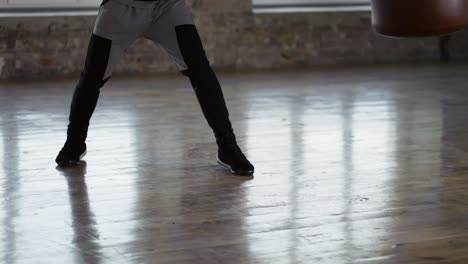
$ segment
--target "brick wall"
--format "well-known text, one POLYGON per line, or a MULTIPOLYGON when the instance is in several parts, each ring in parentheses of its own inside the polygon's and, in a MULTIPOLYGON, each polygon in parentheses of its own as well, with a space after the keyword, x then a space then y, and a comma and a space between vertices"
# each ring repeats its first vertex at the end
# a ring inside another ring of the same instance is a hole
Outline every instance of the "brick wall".
MULTIPOLYGON (((391 39, 375 35, 371 30, 370 12, 305 13, 293 14, 252 14, 251 0, 188 0, 193 12, 209 58, 216 69, 227 70, 239 70, 306 67, 325 64, 355 64, 438 61, 438 39, 391 39)), ((43 78, 67 76, 76 76, 81 70, 90 33, 94 23, 95 17, 40 17, 38 18, 0 18, 0 79, 29 78, 43 78)), ((147 40, 138 40, 130 48, 117 68, 116 73, 144 74, 148 75, 163 72, 175 71, 175 67, 165 54, 147 40)), ((468 35, 465 31, 455 34, 449 46, 455 61, 464 61, 468 56, 467 48, 468 35)))

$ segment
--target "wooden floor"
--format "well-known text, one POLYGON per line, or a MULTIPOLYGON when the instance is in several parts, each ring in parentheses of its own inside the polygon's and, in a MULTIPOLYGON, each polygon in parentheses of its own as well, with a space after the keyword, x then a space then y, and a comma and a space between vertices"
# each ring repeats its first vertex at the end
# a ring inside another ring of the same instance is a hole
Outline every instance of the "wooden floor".
POLYGON ((214 162, 216 147, 187 80, 178 76, 147 78, 116 78, 104 89, 90 131, 86 161, 80 167, 69 170, 58 170, 53 161, 65 138, 65 129, 74 80, 38 82, 2 82, 0 90, 0 222, 0 263, 12 264, 31 263, 289 263, 468 263, 468 66, 419 65, 392 67, 329 68, 298 72, 255 73, 220 75, 240 144, 256 167, 255 177, 249 178, 232 176, 214 162))

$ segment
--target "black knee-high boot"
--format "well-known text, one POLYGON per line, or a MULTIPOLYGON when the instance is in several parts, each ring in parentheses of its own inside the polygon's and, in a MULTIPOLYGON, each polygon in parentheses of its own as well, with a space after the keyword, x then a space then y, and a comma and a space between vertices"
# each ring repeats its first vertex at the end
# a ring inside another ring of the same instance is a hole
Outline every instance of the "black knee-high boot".
POLYGON ((108 80, 110 78, 104 79, 105 72, 108 64, 112 42, 112 41, 102 37, 93 34, 91 37, 87 53, 84 70, 76 87, 71 105, 70 111, 67 142, 74 143, 83 143, 86 139, 90 119, 95 109, 99 96, 100 90, 108 80))
POLYGON ((182 73, 189 77, 204 115, 209 125, 215 134, 216 138, 220 138, 225 135, 232 133, 232 127, 221 86, 213 70, 212 69, 206 56, 198 33, 194 25, 182 25, 176 27, 177 37, 182 55, 189 69, 182 73))
POLYGON ((67 139, 62 149, 56 159, 56 162, 61 166, 69 166, 76 165, 81 157, 86 151, 86 146, 85 142, 89 125, 89 122, 97 104, 101 86, 102 88, 109 78, 103 80, 109 59, 111 46, 112 44, 111 40, 106 39, 93 34, 91 37, 87 53, 84 71, 82 72, 74 93, 70 109, 69 122, 67 133, 67 139))
POLYGON ((237 144, 230 120, 222 90, 219 82, 206 57, 200 37, 194 25, 183 25, 175 27, 180 50, 189 70, 182 72, 189 77, 207 122, 214 132, 218 146, 218 163, 230 169, 232 173, 239 175, 252 175, 254 171, 254 167, 247 159, 237 144))
POLYGON ((100 92, 100 88, 104 85, 107 80, 100 80, 93 77, 83 72, 75 90, 70 108, 69 123, 67 133, 67 142, 74 145, 84 143, 87 137, 87 133, 89 125, 89 122, 97 104, 100 92))

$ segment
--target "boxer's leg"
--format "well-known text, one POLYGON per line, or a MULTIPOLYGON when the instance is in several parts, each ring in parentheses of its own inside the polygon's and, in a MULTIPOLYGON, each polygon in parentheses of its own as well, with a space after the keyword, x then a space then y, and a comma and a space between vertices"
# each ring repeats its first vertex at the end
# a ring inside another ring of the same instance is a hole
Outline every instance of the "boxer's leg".
POLYGON ((229 167, 233 173, 241 175, 252 175, 254 170, 253 166, 246 158, 238 146, 233 131, 222 90, 219 82, 207 58, 200 38, 190 12, 184 0, 169 0, 160 8, 161 12, 157 17, 150 28, 146 31, 145 36, 153 41, 164 49, 171 57, 175 62, 179 70, 185 75, 189 77, 204 115, 209 125, 214 132, 219 149, 218 154, 218 162, 224 166, 229 167))
POLYGON ((109 79, 116 64, 127 46, 131 44, 136 38, 141 35, 146 27, 151 21, 150 11, 133 7, 110 1, 102 5, 99 11, 94 30, 89 43, 85 64, 74 93, 70 109, 69 122, 67 133, 67 139, 62 149, 56 159, 57 164, 64 167, 76 165, 86 152, 86 141, 89 124, 92 115, 96 107, 99 96, 100 90, 109 79), (145 27, 142 20, 146 18, 148 22, 145 27), (136 13, 139 17, 135 18, 136 13))

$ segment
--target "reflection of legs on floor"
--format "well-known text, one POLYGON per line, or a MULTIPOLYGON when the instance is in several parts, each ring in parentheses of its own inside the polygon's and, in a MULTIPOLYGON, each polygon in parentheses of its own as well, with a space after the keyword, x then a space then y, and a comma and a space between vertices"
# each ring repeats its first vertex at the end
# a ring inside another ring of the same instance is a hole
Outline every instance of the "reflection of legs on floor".
POLYGON ((99 238, 99 233, 94 213, 92 211, 88 195, 88 191, 85 179, 87 165, 85 161, 78 166, 72 169, 57 169, 67 179, 69 199, 71 207, 71 219, 73 230, 73 237, 72 244, 79 250, 74 250, 76 257, 78 263, 100 263, 102 258, 102 248, 97 238, 99 238))

